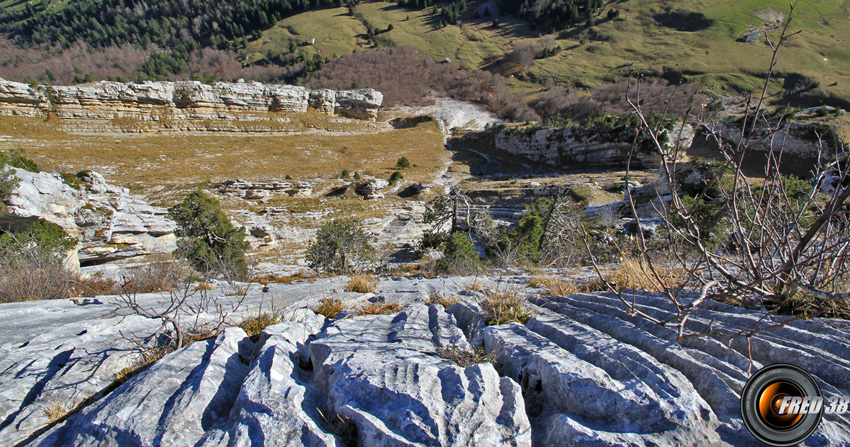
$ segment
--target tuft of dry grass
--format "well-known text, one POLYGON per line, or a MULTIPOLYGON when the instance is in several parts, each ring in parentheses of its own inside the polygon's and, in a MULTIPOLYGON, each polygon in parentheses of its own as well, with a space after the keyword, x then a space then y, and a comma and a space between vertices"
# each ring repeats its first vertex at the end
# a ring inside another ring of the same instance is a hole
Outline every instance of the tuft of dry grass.
POLYGON ((185 260, 178 260, 166 255, 157 255, 141 266, 132 268, 127 273, 122 275, 123 283, 120 287, 120 292, 127 293, 149 293, 175 290, 182 283, 192 274, 192 269, 185 260))
POLYGON ((202 282, 197 284, 197 285, 193 287, 193 291, 208 291, 213 290, 216 288, 214 286, 206 282, 202 282))
POLYGON ((81 297, 93 297, 101 295, 111 295, 119 292, 117 283, 113 279, 98 277, 92 277, 90 278, 82 278, 75 280, 68 293, 68 298, 81 297))
POLYGON ((368 274, 363 274, 361 275, 356 275, 352 276, 346 286, 346 290, 361 293, 372 293, 376 292, 378 282, 374 275, 368 274))
POLYGON ((446 296, 441 293, 436 291, 432 291, 429 296, 429 299, 424 303, 427 305, 431 305, 438 304, 442 306, 447 309, 452 305, 460 301, 460 297, 456 296, 446 296))
POLYGON ((243 329, 250 338, 262 332, 266 328, 282 321, 281 317, 277 313, 267 312, 258 312, 258 314, 253 316, 247 317, 238 324, 237 326, 243 329))
POLYGON ((484 283, 480 283, 476 280, 468 286, 467 286, 466 290, 471 291, 482 291, 486 290, 486 287, 482 284, 484 283))
POLYGON ((342 445, 347 446, 353 446, 360 445, 358 432, 356 424, 349 418, 341 416, 337 414, 330 418, 326 417, 322 411, 317 408, 317 410, 328 427, 330 432, 340 438, 342 445))
POLYGON ((539 288, 546 288, 551 295, 560 296, 567 296, 579 292, 579 287, 572 281, 553 275, 533 275, 529 281, 529 287, 539 288))
MULTIPOLYGON (((57 398, 53 398, 48 404, 40 404, 44 413, 48 418, 48 422, 52 424, 62 419, 69 413, 70 409, 65 407, 65 403, 64 403, 57 398)), ((72 405, 71 408, 75 407, 75 405, 72 405)))
POLYGON ((319 304, 311 309, 316 313, 324 316, 327 318, 335 319, 341 311, 345 309, 344 302, 338 297, 324 297, 319 300, 319 304))
POLYGON ((365 304, 359 308, 357 314, 360 315, 382 315, 393 314, 402 311, 403 307, 397 302, 381 302, 371 303, 371 302, 365 304))
POLYGON ((138 358, 130 365, 115 373, 115 377, 113 383, 116 386, 124 383, 128 380, 168 354, 174 350, 174 346, 164 345, 155 348, 145 349, 140 352, 138 358))
POLYGON ((551 295, 558 296, 568 296, 579 292, 580 290, 578 286, 573 282, 568 280, 560 279, 559 280, 549 285, 548 289, 551 295))
POLYGON ((472 351, 461 350, 458 346, 452 345, 449 346, 437 348, 436 352, 439 357, 453 361, 458 367, 466 367, 478 364, 491 362, 495 359, 493 353, 489 353, 482 347, 478 346, 474 346, 472 351))
POLYGON ((485 318, 485 324, 489 326, 494 325, 499 325, 513 322, 526 323, 533 313, 525 299, 520 294, 517 290, 508 289, 504 290, 497 290, 487 294, 482 304, 486 313, 485 318))
POLYGON ((246 286, 237 286, 239 287, 235 287, 231 290, 225 293, 226 296, 243 296, 247 295, 248 291, 248 287, 246 286))
MULTIPOLYGON (((680 263, 654 263, 653 267, 660 280, 656 278, 651 269, 639 259, 628 257, 623 259, 615 271, 602 272, 606 281, 612 284, 615 290, 632 289, 654 292, 663 292, 665 287, 670 288, 678 288, 688 280, 688 272, 680 263)), ((588 292, 610 290, 602 280, 598 277, 584 284, 583 289, 588 292)))

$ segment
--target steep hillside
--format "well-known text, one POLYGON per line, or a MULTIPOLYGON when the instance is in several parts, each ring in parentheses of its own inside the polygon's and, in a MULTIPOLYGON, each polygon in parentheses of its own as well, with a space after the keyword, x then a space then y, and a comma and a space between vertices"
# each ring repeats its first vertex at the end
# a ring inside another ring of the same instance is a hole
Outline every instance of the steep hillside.
MULTIPOLYGON (((366 2, 346 7, 331 7, 338 2, 255 1, 237 5, 218 0, 201 8, 183 8, 193 2, 167 2, 118 8, 118 2, 23 2, 8 0, 1 4, 0 29, 6 40, 0 41, 0 78, 58 83, 108 78, 250 78, 261 80, 307 78, 331 59, 374 48, 410 45, 440 61, 449 60, 468 70, 483 69, 506 76, 509 87, 524 90, 530 100, 553 83, 582 89, 624 79, 630 67, 666 82, 692 82, 705 92, 721 95, 751 91, 759 86, 771 55, 764 36, 776 41, 789 8, 784 1, 680 1, 673 6, 660 0, 644 1, 593 2, 592 15, 583 1, 574 12, 572 2, 558 1, 424 3, 366 2), (167 46, 169 53, 156 51, 167 46)), ((846 19, 850 6, 843 0, 799 1, 790 29, 798 32, 780 54, 771 93, 791 93, 791 103, 844 105, 850 96, 850 54, 846 50, 850 24, 846 19)))

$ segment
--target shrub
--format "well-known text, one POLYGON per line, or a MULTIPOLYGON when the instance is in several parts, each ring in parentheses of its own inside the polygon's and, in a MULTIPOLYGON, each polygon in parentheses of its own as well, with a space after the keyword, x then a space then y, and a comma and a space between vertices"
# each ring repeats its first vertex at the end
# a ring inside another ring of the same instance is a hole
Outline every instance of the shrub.
POLYGON ((524 260, 530 262, 538 262, 540 257, 539 252, 540 241, 543 234, 542 219, 536 215, 524 215, 520 220, 516 228, 508 232, 507 243, 511 244, 517 248, 518 255, 524 260))
POLYGON ((363 231, 359 222, 352 219, 337 219, 322 225, 315 240, 308 249, 307 259, 310 267, 318 271, 325 271, 333 273, 348 273, 351 266, 356 266, 366 260, 373 250, 369 244, 370 237, 363 231))
POLYGON ((349 171, 346 169, 344 169, 341 171, 340 178, 345 179, 349 177, 349 171))
POLYGON ((140 266, 131 268, 122 276, 121 293, 149 293, 169 291, 174 290, 188 279, 191 271, 184 261, 169 259, 165 256, 157 256, 140 266))
POLYGON ((5 165, 36 173, 39 172, 37 164, 32 160, 25 157, 23 151, 19 149, 8 150, 6 153, 0 152, 0 169, 5 165))
POLYGON ((409 168, 411 165, 409 161, 406 157, 402 157, 398 159, 397 163, 397 167, 402 169, 409 168))
POLYGON ((216 272, 243 278, 247 273, 247 263, 244 255, 248 245, 246 241, 244 228, 236 229, 221 210, 218 200, 209 197, 200 191, 195 191, 184 198, 183 202, 169 209, 169 213, 178 225, 180 238, 177 243, 177 254, 187 259, 195 269, 201 272, 216 272))
POLYGON ((18 187, 20 183, 20 179, 15 176, 13 171, 4 169, 0 171, 0 202, 7 200, 11 195, 14 189, 18 187))
POLYGON ((470 270, 477 266, 479 258, 474 246, 467 236, 461 232, 454 232, 445 243, 444 250, 444 256, 441 262, 443 268, 449 271, 459 271, 470 270))
POLYGON ((41 219, 32 225, 28 232, 8 233, 0 235, 0 302, 6 302, 64 298, 68 296, 73 284, 77 279, 76 274, 66 269, 64 263, 67 252, 76 246, 77 240, 67 235, 61 227, 41 219))
POLYGON ((404 179, 404 176, 398 171, 394 171, 391 175, 389 179, 389 185, 393 185, 400 181, 404 179))

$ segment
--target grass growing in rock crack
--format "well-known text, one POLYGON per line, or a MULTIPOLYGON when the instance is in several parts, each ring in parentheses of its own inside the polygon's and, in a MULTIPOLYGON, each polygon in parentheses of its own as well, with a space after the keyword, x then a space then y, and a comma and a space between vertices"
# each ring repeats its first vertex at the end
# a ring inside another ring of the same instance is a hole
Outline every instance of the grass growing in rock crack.
POLYGON ((243 329, 250 338, 257 335, 266 328, 282 321, 282 320, 279 314, 271 312, 258 312, 258 314, 253 316, 248 317, 241 321, 237 326, 243 329))
POLYGON ((48 404, 40 404, 44 413, 48 418, 48 423, 52 424, 59 421, 67 415, 71 409, 77 406, 71 404, 70 409, 59 399, 54 397, 48 404))
POLYGON ((485 322, 487 326, 506 324, 511 322, 526 323, 533 313, 528 302, 523 298, 517 290, 509 289, 504 290, 497 290, 486 294, 485 298, 482 304, 485 311, 485 322))
POLYGON ((352 276, 346 286, 346 290, 361 293, 376 293, 378 281, 372 274, 363 274, 361 275, 356 275, 352 276))
POLYGON ((553 275, 533 275, 529 281, 529 287, 540 288, 545 288, 549 291, 551 295, 560 296, 567 296, 579 292, 579 287, 572 281, 553 275))
MULTIPOLYGON (((665 287, 677 288, 687 280, 688 273, 680 263, 654 263, 653 266, 661 281, 657 280, 649 268, 641 263, 639 259, 625 257, 614 271, 603 272, 606 282, 611 283, 615 290, 636 289, 654 292, 662 292, 665 287)), ((583 289, 588 292, 610 290, 604 282, 598 277, 583 285, 583 289)))
POLYGON ((494 355, 488 352, 482 347, 474 345, 472 351, 464 350, 455 345, 451 345, 449 346, 437 348, 436 352, 439 357, 453 361, 458 367, 466 367, 478 364, 492 362, 494 359, 494 355))
POLYGON ((479 282, 477 280, 467 286, 465 290, 474 291, 484 291, 486 288, 483 283, 479 282))
POLYGON ((311 309, 316 313, 325 316, 326 318, 335 319, 341 311, 345 309, 344 301, 338 297, 324 297, 319 300, 318 305, 311 309))
POLYGON ((369 302, 360 307, 357 312, 358 315, 382 315, 393 314, 402 311, 403 307, 397 302, 379 302, 373 303, 369 302))
POLYGON ((319 409, 317 407, 317 410, 324 421, 328 426, 330 432, 339 437, 343 446, 352 447, 359 445, 359 436, 356 424, 349 418, 336 414, 329 418, 319 409))
POLYGON ((429 299, 424 303, 427 305, 431 305, 438 304, 442 306, 447 309, 452 305, 460 301, 460 298, 457 296, 447 296, 441 293, 436 291, 432 291, 429 296, 429 299))

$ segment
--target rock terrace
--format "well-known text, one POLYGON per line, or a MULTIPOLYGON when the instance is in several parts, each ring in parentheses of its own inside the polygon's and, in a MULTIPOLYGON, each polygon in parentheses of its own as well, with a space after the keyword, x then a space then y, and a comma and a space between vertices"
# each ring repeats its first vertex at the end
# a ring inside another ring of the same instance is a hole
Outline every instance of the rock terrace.
MULTIPOLYGON (((3 340, 0 380, 6 401, 0 408, 0 443, 39 446, 64 445, 345 445, 350 442, 369 446, 430 445, 636 445, 759 445, 744 429, 738 410, 738 396, 750 371, 771 363, 792 362, 812 372, 826 395, 849 393, 850 344, 846 336, 850 322, 824 319, 797 322, 750 337, 751 360, 746 339, 729 336, 746 326, 763 327, 788 317, 760 321, 761 313, 713 303, 692 319, 691 331, 713 330, 715 337, 697 337, 675 342, 676 331, 630 316, 613 295, 602 293, 549 297, 530 295, 538 308, 526 325, 481 326, 479 294, 463 290, 474 278, 447 278, 436 280, 382 279, 376 294, 343 294, 350 308, 367 300, 393 300, 407 305, 401 313, 328 320, 303 309, 292 314, 297 320, 270 326, 254 339, 237 327, 178 350, 58 424, 48 426, 43 408, 53 400, 68 403, 95 395, 127 361, 120 347, 104 351, 102 347, 118 329, 150 330, 150 322, 134 317, 123 320, 98 319, 105 305, 76 307, 52 302, 53 310, 75 316, 60 323, 48 312, 29 313, 32 326, 18 328, 17 336, 3 340), (467 351, 480 342, 494 361, 462 367, 440 355, 441 349, 467 351), (421 303, 432 289, 465 295, 465 299, 449 308, 421 303)), ((805 445, 837 445, 850 441, 847 416, 825 415, 823 425, 805 445)), ((324 280, 312 285, 274 285, 273 292, 293 301, 303 298, 316 302, 310 291, 341 284, 324 280)), ((634 295, 640 309, 658 318, 671 314, 671 306, 658 295, 638 292, 634 295)), ((0 305, 0 319, 6 322, 43 303, 0 305)), ((523 282, 523 278, 506 278, 511 283, 523 282)))

